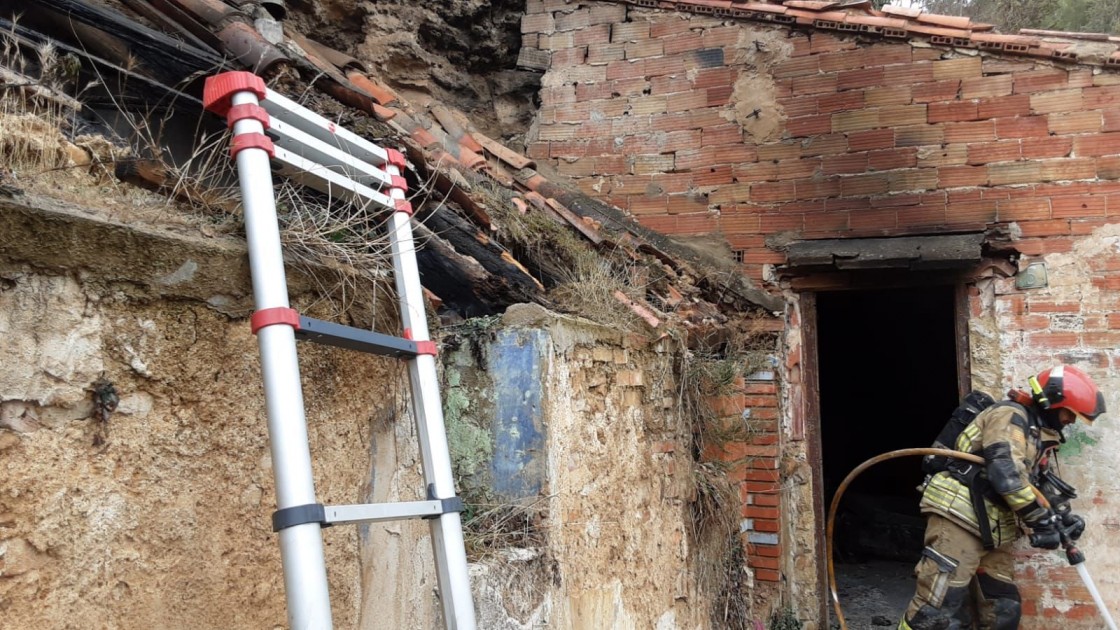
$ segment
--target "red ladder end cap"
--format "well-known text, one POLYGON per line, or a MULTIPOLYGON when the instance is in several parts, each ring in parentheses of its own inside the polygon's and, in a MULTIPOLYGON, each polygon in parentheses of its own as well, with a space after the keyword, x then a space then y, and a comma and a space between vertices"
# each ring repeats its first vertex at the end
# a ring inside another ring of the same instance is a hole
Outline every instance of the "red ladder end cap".
POLYGON ((236 159, 237 154, 246 149, 261 149, 266 151, 271 159, 275 153, 275 148, 272 140, 263 134, 255 133, 249 133, 234 136, 231 142, 230 153, 232 159, 236 159))
POLYGON ((395 210, 406 214, 412 216, 414 211, 412 205, 408 200, 404 199, 395 199, 395 210))
POLYGON ((206 78, 204 86, 203 102, 206 110, 216 114, 224 116, 231 108, 231 101, 234 94, 244 91, 252 91, 260 101, 265 99, 267 92, 264 80, 260 77, 250 72, 244 71, 231 71, 206 78))
POLYGON ((403 176, 395 175, 391 175, 391 188, 398 189, 404 191, 408 191, 408 185, 406 180, 403 176))
POLYGON ((396 166, 403 170, 406 166, 406 160, 404 156, 400 151, 393 149, 387 149, 387 162, 389 165, 396 166))
POLYGON ((226 115, 229 129, 233 129, 235 123, 241 120, 250 119, 260 122, 265 129, 270 129, 270 117, 267 111, 262 107, 258 105, 248 104, 242 104, 231 107, 226 115))
POLYGON ((295 330, 300 330, 300 315, 296 310, 285 307, 275 307, 256 311, 251 317, 250 321, 252 333, 257 334, 260 329, 269 326, 282 324, 291 326, 295 330))

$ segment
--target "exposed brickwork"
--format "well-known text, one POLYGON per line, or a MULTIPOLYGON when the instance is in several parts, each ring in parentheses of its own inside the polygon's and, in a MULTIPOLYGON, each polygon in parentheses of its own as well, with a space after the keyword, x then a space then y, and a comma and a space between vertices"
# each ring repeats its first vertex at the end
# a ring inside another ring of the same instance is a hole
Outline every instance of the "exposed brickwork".
POLYGON ((771 371, 746 379, 737 379, 726 393, 707 401, 714 416, 713 422, 723 427, 745 428, 745 440, 708 443, 702 456, 705 460, 722 462, 732 483, 742 502, 740 528, 743 546, 756 579, 765 582, 779 581, 778 559, 782 552, 778 462, 779 458, 778 407, 777 386, 771 371))
MULTIPOLYGON (((1069 236, 1120 214, 1120 131, 1120 117, 1112 111, 1120 99, 1120 75, 1023 59, 1011 65, 992 57, 956 55, 953 51, 745 24, 730 26, 705 17, 632 10, 626 20, 609 24, 609 60, 588 44, 552 48, 553 61, 542 96, 540 131, 530 153, 576 179, 581 188, 633 213, 645 225, 672 234, 724 233, 733 248, 742 250, 746 273, 761 279, 764 265, 783 262, 782 255, 766 250, 760 237, 788 231, 801 238, 892 235, 973 230, 1014 221, 1034 251, 1061 246, 1041 244, 1040 239, 1069 236), (777 139, 759 142, 735 118, 732 86, 758 61, 738 44, 777 31, 788 55, 768 66, 776 100, 759 99, 757 117, 783 119, 777 139)), ((546 2, 522 24, 565 44, 559 25, 580 23, 563 17, 585 10, 580 3, 546 2)))
MULTIPOLYGON (((614 21, 577 26, 602 2, 531 0, 523 31, 552 60, 543 82, 539 131, 528 150, 531 156, 573 178, 581 189, 630 212, 646 226, 671 234, 722 234, 741 259, 745 273, 761 281, 767 266, 784 263, 784 254, 766 246, 772 236, 803 239, 927 234, 1005 228, 1025 263, 1055 254, 1077 253, 1071 260, 1048 258, 1055 285, 1032 293, 1015 289, 1013 278, 997 277, 972 286, 973 318, 993 318, 1004 362, 1038 366, 1058 361, 1078 363, 1103 379, 1114 368, 1120 337, 1120 259, 1098 231, 1120 219, 1120 77, 1112 66, 1061 65, 1037 56, 1004 56, 895 39, 767 25, 631 7, 614 21)), ((730 463, 743 500, 744 536, 757 580, 779 579, 779 557, 792 543, 780 539, 778 402, 773 392, 747 391, 758 384, 743 383, 743 390, 712 403, 729 420, 749 409, 753 423, 774 421, 774 428, 704 455, 730 463)), ((1024 628, 1052 628, 1060 602, 1065 628, 1094 628, 1092 605, 1065 567, 1026 555, 1024 628)))

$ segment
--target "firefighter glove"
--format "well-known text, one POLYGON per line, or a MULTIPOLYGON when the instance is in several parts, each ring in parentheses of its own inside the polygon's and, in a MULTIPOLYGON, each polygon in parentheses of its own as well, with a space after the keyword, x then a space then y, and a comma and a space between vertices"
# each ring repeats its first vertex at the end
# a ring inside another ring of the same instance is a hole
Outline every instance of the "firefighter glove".
POLYGON ((1049 512, 1044 516, 1025 523, 1031 528, 1031 532, 1029 536, 1029 542, 1032 547, 1051 550, 1056 549, 1061 545, 1061 532, 1059 529, 1059 520, 1057 516, 1049 512))
POLYGON ((1075 541, 1079 539, 1085 530, 1086 524, 1085 520, 1076 514, 1068 513, 1062 516, 1062 522, 1061 526, 1062 532, 1065 535, 1071 540, 1075 541))

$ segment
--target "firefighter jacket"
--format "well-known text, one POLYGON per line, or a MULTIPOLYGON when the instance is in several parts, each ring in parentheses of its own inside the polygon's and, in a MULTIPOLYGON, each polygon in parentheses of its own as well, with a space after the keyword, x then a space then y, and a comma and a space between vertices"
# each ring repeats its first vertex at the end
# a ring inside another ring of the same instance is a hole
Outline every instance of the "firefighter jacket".
POLYGON ((1059 433, 1043 425, 1037 415, 1014 403, 1000 403, 985 409, 961 432, 956 441, 955 450, 982 456, 988 464, 980 469, 972 470, 969 462, 954 461, 949 470, 936 473, 927 480, 920 505, 921 512, 940 514, 982 538, 980 523, 970 487, 979 489, 984 495, 983 504, 990 530, 991 544, 997 547, 1010 543, 1022 535, 1016 520, 1016 512, 1023 513, 1040 508, 1029 483, 1038 475, 1040 464, 1049 451, 1060 442, 1059 433), (977 483, 965 483, 970 473, 977 483))

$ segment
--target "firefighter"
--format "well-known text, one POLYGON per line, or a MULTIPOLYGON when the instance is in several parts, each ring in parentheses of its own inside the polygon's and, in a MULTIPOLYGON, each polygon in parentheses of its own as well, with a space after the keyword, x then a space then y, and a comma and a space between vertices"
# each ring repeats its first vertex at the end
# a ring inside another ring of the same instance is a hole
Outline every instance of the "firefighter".
POLYGON ((917 588, 898 630, 967 630, 972 628, 972 607, 969 602, 970 583, 976 578, 978 625, 982 630, 1015 630, 1019 625, 1022 604, 1014 579, 1011 545, 1022 535, 1021 525, 1029 529, 1029 543, 1036 548, 1057 549, 1064 535, 1075 541, 1084 530, 1085 520, 1069 511, 1069 499, 1077 495, 1052 470, 1052 456, 1063 439, 1062 428, 1080 419, 1090 424, 1106 410, 1101 392, 1086 374, 1073 366, 1058 365, 1030 378, 1031 395, 1022 395, 1020 402, 1006 401, 985 408, 957 436, 954 449, 984 457, 984 467, 950 459, 946 469, 927 478, 919 508, 927 517, 925 547, 916 568, 917 588), (1032 484, 1046 496, 1048 508, 1035 497, 1032 484))

